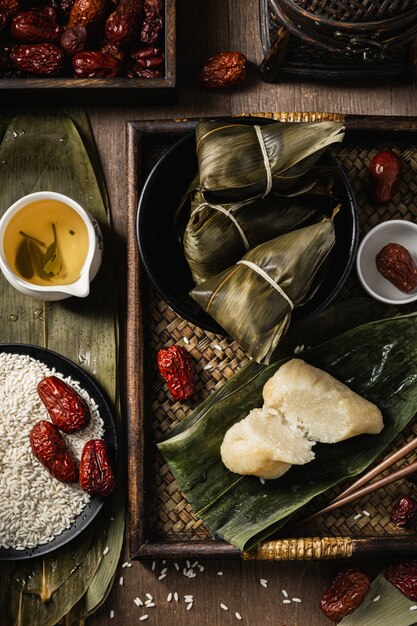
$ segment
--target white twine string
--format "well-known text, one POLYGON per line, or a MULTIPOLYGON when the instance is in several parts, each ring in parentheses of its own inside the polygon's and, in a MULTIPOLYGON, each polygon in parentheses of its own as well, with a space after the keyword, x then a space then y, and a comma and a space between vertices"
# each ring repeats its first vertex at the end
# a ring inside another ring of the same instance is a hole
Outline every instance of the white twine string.
POLYGON ((241 237, 247 252, 250 248, 250 245, 243 230, 238 222, 232 213, 220 205, 214 205, 206 203, 202 203, 193 211, 193 215, 200 210, 206 206, 213 209, 217 210, 225 215, 230 218, 230 219, 237 229, 241 237))
POLYGON ((244 265, 248 267, 257 273, 267 281, 270 285, 276 289, 279 293, 288 303, 292 311, 294 309, 294 305, 290 298, 278 284, 261 268, 254 263, 243 259, 237 262, 237 266, 238 264, 244 265))
POLYGON ((272 174, 269 160, 266 148, 260 126, 256 125, 254 126, 256 133, 257 137, 260 145, 264 161, 265 168, 267 177, 267 182, 266 189, 264 193, 261 197, 263 198, 269 194, 272 188, 272 174))

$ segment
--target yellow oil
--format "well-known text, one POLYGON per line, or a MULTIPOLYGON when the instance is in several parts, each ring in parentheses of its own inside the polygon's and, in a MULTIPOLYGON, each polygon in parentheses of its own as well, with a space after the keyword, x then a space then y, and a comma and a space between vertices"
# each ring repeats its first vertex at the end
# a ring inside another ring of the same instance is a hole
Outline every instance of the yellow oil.
POLYGON ((84 222, 77 212, 64 203, 54 200, 40 200, 25 206, 12 217, 6 229, 4 237, 4 251, 7 262, 13 271, 30 283, 42 286, 63 285, 74 283, 79 279, 88 251, 88 232, 84 222), (44 244, 40 247, 43 253, 54 240, 53 224, 55 225, 57 245, 62 264, 59 274, 42 277, 36 271, 31 278, 23 277, 16 266, 16 257, 24 237, 22 232, 44 244))

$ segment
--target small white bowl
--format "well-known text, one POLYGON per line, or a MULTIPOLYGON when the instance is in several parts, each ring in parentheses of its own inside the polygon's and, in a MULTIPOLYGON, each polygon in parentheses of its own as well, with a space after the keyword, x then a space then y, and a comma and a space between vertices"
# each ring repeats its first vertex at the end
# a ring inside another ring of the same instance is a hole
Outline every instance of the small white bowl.
POLYGON ((398 305, 411 303, 417 299, 417 288, 409 293, 404 293, 397 288, 378 271, 376 265, 376 256, 383 247, 389 243, 397 243, 405 247, 417 264, 417 224, 406 220, 389 220, 374 227, 364 238, 360 244, 356 260, 356 266, 359 279, 366 291, 374 298, 385 303, 398 305))
POLYGON ((90 293, 90 283, 96 275, 101 264, 102 258, 103 243, 101 231, 98 222, 77 203, 69 197, 59 193, 47 191, 42 191, 29 194, 16 201, 4 214, 0 221, 0 269, 9 283, 20 292, 33 298, 48 301, 55 301, 65 299, 72 296, 85 297, 90 293), (87 228, 89 243, 87 255, 81 271, 80 277, 74 284, 43 286, 33 284, 25 280, 15 273, 8 263, 4 253, 4 236, 8 225, 12 217, 27 205, 40 200, 55 200, 69 206, 79 214, 87 228))

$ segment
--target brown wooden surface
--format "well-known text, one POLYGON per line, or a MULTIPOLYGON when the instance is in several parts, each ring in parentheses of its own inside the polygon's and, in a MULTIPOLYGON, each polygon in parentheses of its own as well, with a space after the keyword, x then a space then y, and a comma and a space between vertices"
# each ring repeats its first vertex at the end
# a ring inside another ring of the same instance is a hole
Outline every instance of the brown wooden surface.
MULTIPOLYGON (((286 83, 278 85, 260 83, 254 67, 249 74, 247 83, 232 94, 228 92, 210 93, 192 89, 189 78, 193 65, 202 58, 225 49, 240 49, 256 64, 262 57, 258 31, 258 9, 256 0, 196 0, 192 2, 178 1, 178 103, 174 106, 141 108, 130 103, 118 108, 99 107, 89 109, 110 193, 119 245, 116 251, 121 272, 125 262, 125 128, 125 120, 179 118, 211 114, 224 115, 267 110, 337 111, 352 114, 417 115, 417 88, 413 85, 379 85, 375 88, 369 83, 353 87, 340 81, 328 86, 317 83, 286 83)), ((150 619, 143 623, 161 626, 205 626, 237 624, 233 611, 239 611, 243 618, 242 624, 273 626, 323 626, 330 623, 318 610, 318 600, 328 581, 347 562, 263 563, 232 561, 200 561, 206 569, 191 580, 181 574, 185 564, 182 559, 180 572, 176 572, 170 563, 166 578, 159 582, 158 577, 163 565, 159 561, 154 572, 149 562, 134 562, 131 568, 119 569, 114 588, 107 602, 89 622, 94 625, 137 624, 144 610, 135 606, 133 599, 151 592, 158 606, 145 610, 150 619), (286 589, 291 597, 301 597, 302 604, 283 605, 281 589, 286 589), (194 607, 189 611, 185 611, 184 594, 194 594, 194 607), (182 601, 178 604, 166 602, 167 593, 177 591, 182 601), (261 577, 269 580, 268 589, 263 589, 258 582, 261 577), (231 607, 228 612, 222 611, 220 601, 231 607), (115 611, 114 621, 108 618, 111 608, 115 611), (125 579, 122 587, 118 581, 122 574, 125 579), (223 571, 223 576, 217 576, 217 571, 223 571)), ((378 554, 374 557, 351 558, 349 564, 358 564, 371 574, 375 573, 388 561, 378 554)))

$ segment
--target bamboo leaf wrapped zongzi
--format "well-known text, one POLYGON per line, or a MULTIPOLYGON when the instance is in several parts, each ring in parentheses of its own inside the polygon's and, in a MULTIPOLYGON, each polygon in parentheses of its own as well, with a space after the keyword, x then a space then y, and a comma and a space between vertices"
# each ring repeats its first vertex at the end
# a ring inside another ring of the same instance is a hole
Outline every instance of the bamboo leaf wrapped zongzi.
POLYGON ((318 212, 328 213, 332 203, 331 192, 320 181, 307 195, 291 197, 283 197, 273 192, 266 197, 232 204, 213 204, 206 201, 200 189, 191 191, 185 201, 190 215, 182 240, 185 255, 196 285, 220 272, 239 260, 249 249, 299 227, 318 212))
POLYGON ((335 242, 335 236, 333 220, 325 217, 321 222, 290 232, 258 246, 250 251, 235 265, 220 273, 193 289, 190 294, 195 301, 221 325, 242 347, 246 352, 258 362, 268 364, 273 353, 280 339, 285 333, 289 325, 293 308, 303 305, 311 299, 321 282, 323 264, 335 242))
POLYGON ((316 122, 299 124, 280 122, 260 126, 231 122, 206 120, 199 123, 196 130, 197 151, 200 179, 200 187, 208 201, 234 202, 261 197, 266 197, 271 190, 283 190, 293 187, 297 181, 313 167, 326 148, 332 144, 341 142, 344 136, 344 127, 342 123, 332 122, 316 122))

